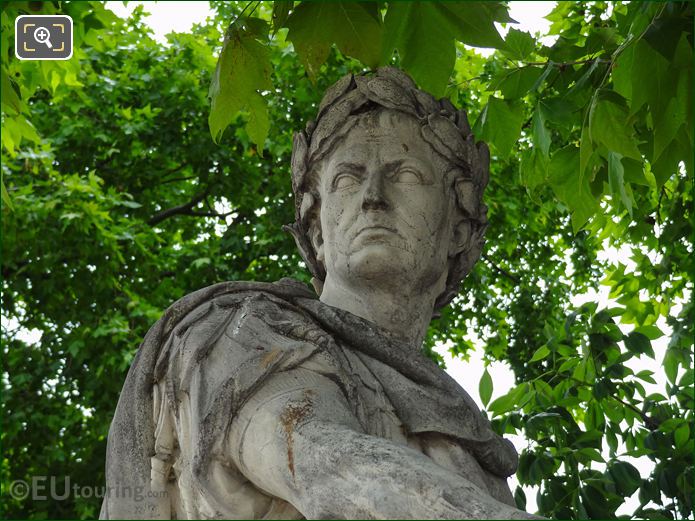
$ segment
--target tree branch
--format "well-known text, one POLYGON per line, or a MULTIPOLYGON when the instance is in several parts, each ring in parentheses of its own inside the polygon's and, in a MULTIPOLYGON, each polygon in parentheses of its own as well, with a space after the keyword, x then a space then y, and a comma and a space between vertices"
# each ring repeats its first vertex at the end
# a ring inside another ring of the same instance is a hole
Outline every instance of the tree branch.
POLYGON ((163 181, 159 183, 160 185, 170 183, 194 179, 195 179, 199 176, 194 175, 192 176, 180 177, 167 180, 163 181))
POLYGON ((483 260, 487 262, 492 268, 496 270, 499 274, 504 276, 516 284, 520 284, 520 279, 502 268, 496 265, 486 254, 482 254, 483 260))
POLYGON ((230 211, 225 213, 209 212, 199 212, 189 211, 191 212, 186 212, 185 215, 193 216, 212 217, 217 217, 221 219, 223 219, 228 216, 235 212, 234 211, 230 211))
POLYGON ((152 216, 147 222, 151 227, 170 217, 176 215, 196 215, 192 212, 192 208, 207 197, 207 189, 205 192, 196 196, 190 201, 184 204, 173 207, 159 212, 152 216))
POLYGON ((539 62, 524 62, 524 67, 529 66, 543 66, 552 65, 556 66, 561 69, 574 65, 581 65, 589 63, 593 63, 595 61, 606 63, 611 63, 611 60, 607 59, 593 58, 587 58, 587 59, 564 62, 554 62, 550 60, 539 62))
POLYGON ((656 420, 639 409, 632 404, 629 403, 616 396, 610 395, 610 397, 617 401, 627 408, 628 408, 635 412, 643 421, 648 428, 653 431, 658 429, 660 425, 660 422, 656 420))
MULTIPOLYGON (((660 425, 660 422, 639 409, 631 403, 625 401, 618 397, 613 395, 607 396, 617 401, 625 407, 628 408, 637 414, 648 428, 653 431, 658 429, 660 425)), ((587 382, 573 377, 569 377, 570 380, 572 380, 581 385, 588 388, 594 387, 587 382)))

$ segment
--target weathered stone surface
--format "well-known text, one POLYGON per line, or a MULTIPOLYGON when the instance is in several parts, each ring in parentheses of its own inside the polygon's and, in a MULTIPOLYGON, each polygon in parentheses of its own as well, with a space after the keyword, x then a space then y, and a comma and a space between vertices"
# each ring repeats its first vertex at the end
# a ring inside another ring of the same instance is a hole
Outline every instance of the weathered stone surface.
POLYGON ((328 91, 320 107, 319 118, 297 137, 292 161, 297 220, 290 228, 313 275, 319 298, 299 282, 284 279, 275 284, 232 282, 207 287, 176 302, 149 331, 129 372, 110 431, 107 458, 107 485, 111 490, 102 507, 101 518, 247 518, 262 519, 337 518, 532 518, 515 507, 505 479, 516 470, 517 456, 512 444, 498 436, 463 389, 419 350, 433 312, 451 300, 461 280, 479 257, 486 221, 482 193, 487 180, 487 148, 474 143, 464 114, 416 89, 409 77, 394 69, 381 69, 374 77, 344 78, 328 91), (138 497, 125 497, 124 487, 140 487, 138 497))

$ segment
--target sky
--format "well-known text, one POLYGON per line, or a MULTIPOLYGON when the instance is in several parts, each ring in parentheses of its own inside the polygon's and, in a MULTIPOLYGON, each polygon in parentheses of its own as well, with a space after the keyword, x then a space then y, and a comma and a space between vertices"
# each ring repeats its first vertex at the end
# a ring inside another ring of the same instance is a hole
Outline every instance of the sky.
MULTIPOLYGON (((144 19, 153 31, 156 40, 166 44, 166 35, 170 32, 188 32, 194 23, 202 23, 211 12, 207 1, 190 1, 128 2, 126 7, 123 2, 106 2, 106 7, 122 17, 126 17, 139 5, 144 5, 145 11, 151 14, 144 19)), ((555 2, 527 1, 509 1, 510 15, 519 24, 508 24, 506 28, 498 24, 498 28, 504 36, 510 26, 534 34, 538 32, 544 35, 551 23, 543 18, 553 9, 555 2)), ((469 361, 465 362, 459 358, 451 358, 445 346, 440 346, 437 350, 446 360, 447 370, 470 395, 482 410, 482 404, 479 398, 478 384, 485 366, 482 356, 482 347, 472 353, 469 361)), ((508 364, 501 362, 493 362, 487 367, 494 383, 492 400, 505 394, 514 384, 514 375, 508 364)), ((653 342, 657 364, 634 366, 635 371, 647 368, 655 371, 656 381, 665 381, 665 376, 660 363, 665 351, 670 331, 663 319, 656 324, 666 333, 665 337, 653 342)), ((599 302, 600 307, 609 306, 611 302, 608 296, 609 288, 603 286, 599 291, 576 297, 571 302, 575 305, 590 301, 599 302)), ((619 251, 606 248, 602 254, 603 258, 614 261, 619 260, 630 267, 629 251, 619 251)), ((648 460, 629 460, 644 473, 649 473, 652 465, 648 460)), ((535 490, 525 487, 528 502, 527 507, 531 512, 535 509, 535 490)), ((630 513, 639 505, 634 496, 618 513, 630 513)), ((518 450, 524 448, 528 442, 521 436, 509 436, 518 450)), ((33 343, 39 340, 35 332, 26 331, 19 336, 33 343)), ((475 49, 479 54, 488 55, 494 51, 485 49, 475 49)), ((648 392, 654 392, 662 386, 652 386, 645 384, 648 392)), ((547 37, 541 41, 546 44, 552 44, 554 37, 547 37)), ((513 492, 517 483, 513 476, 509 481, 513 492)))

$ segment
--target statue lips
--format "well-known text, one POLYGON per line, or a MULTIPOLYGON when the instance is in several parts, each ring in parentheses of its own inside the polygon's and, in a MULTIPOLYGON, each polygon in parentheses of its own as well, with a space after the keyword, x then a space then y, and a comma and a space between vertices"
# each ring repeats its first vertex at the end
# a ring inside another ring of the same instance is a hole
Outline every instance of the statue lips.
POLYGON ((375 224, 365 226, 358 231, 353 238, 353 242, 360 240, 363 243, 374 243, 387 242, 389 239, 388 235, 393 235, 401 239, 401 235, 393 228, 388 226, 375 224))

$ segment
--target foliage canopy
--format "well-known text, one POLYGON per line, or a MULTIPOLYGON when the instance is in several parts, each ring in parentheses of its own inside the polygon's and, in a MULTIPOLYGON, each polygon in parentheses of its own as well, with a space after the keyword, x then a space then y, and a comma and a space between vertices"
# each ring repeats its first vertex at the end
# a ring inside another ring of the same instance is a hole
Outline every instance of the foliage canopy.
MULTIPOLYGON (((484 344, 486 360, 510 363, 518 385, 492 402, 493 380, 486 370, 480 381, 480 396, 500 433, 522 433, 528 440, 517 475, 520 484, 535 487, 539 514, 553 518, 612 518, 627 499, 636 495, 639 505, 628 517, 656 519, 693 518, 693 433, 692 197, 692 3, 558 3, 549 16, 554 43, 514 28, 503 2, 213 2, 214 16, 187 34, 171 34, 166 45, 155 42, 138 7, 129 21, 117 18, 99 2, 11 2, 2 5, 2 263, 3 285, 2 510, 4 517, 95 517, 101 501, 79 496, 49 503, 10 497, 7 486, 12 480, 51 475, 82 485, 102 486, 105 436, 126 371, 144 333, 175 298, 221 280, 276 280, 286 275, 309 280, 291 241, 279 228, 293 219, 289 169, 292 133, 314 116, 322 91, 340 77, 390 63, 404 68, 422 88, 467 109, 477 138, 489 142, 493 153, 491 181, 486 194, 490 220, 486 253, 464 283, 461 295, 432 323, 425 348, 437 360, 433 345, 444 341, 454 356, 467 357, 476 337, 484 344), (20 62, 14 58, 13 22, 17 15, 59 13, 70 14, 75 22, 75 54, 66 62, 20 62), (573 301, 602 285, 610 287, 611 308, 573 301), (653 461, 652 473, 643 476, 630 461, 638 456, 653 461), (471 51, 469 45, 496 49, 487 59, 471 51), (667 335, 666 349, 655 349, 651 342, 667 335), (29 342, 25 330, 38 330, 40 341, 29 342), (622 252, 619 258, 605 257, 606 247, 622 252), (494 22, 511 26, 503 38, 494 22), (654 379, 662 365, 666 381, 654 379)), ((522 509, 527 500, 521 487, 514 496, 522 509)))

